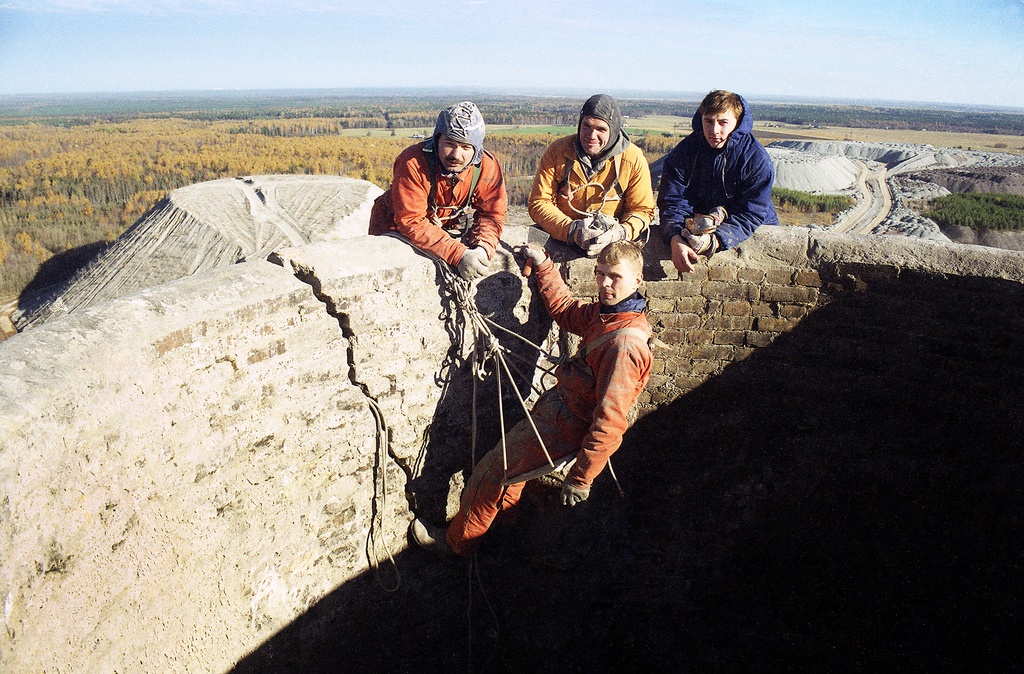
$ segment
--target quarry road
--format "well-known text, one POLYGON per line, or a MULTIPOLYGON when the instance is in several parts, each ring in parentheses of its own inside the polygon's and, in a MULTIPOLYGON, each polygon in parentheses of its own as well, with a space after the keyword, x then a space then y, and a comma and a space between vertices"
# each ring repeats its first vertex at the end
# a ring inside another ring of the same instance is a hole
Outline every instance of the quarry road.
POLYGON ((860 171, 857 180, 857 187, 861 194, 858 205, 833 226, 832 230, 841 233, 869 234, 874 228, 883 221, 892 209, 892 196, 886 181, 886 169, 883 165, 873 169, 869 168, 863 161, 855 161, 859 165, 860 171))

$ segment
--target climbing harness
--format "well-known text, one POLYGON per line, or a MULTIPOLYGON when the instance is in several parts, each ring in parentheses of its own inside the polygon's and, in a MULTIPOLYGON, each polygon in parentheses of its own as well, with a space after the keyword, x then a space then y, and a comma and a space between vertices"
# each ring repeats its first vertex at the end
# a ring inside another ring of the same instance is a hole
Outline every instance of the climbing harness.
MULTIPOLYGON (((597 181, 589 181, 573 189, 570 179, 576 160, 571 156, 566 162, 564 169, 564 175, 558 186, 558 191, 564 190, 561 195, 566 199, 570 209, 579 215, 585 217, 602 211, 607 203, 611 198, 611 188, 597 181), (572 202, 577 192, 591 187, 601 189, 602 199, 600 206, 592 211, 583 211, 575 207, 572 202)), ((613 184, 615 188, 614 201, 622 200, 624 193, 619 180, 619 175, 621 164, 621 155, 616 155, 613 159, 613 184)))
POLYGON ((454 237, 459 237, 468 229, 466 220, 482 171, 482 162, 473 165, 473 175, 471 179, 470 188, 465 202, 462 206, 444 207, 439 207, 436 202, 437 184, 437 158, 433 152, 426 152, 430 185, 427 202, 430 211, 429 218, 433 223, 445 229, 454 237), (448 227, 447 223, 460 218, 464 219, 462 225, 457 227, 448 227), (444 216, 439 215, 440 211, 450 209, 454 209, 451 214, 444 216))
MULTIPOLYGON (((436 204, 437 184, 437 158, 433 152, 425 153, 428 166, 427 173, 430 184, 427 201, 427 220, 443 229, 454 238, 460 238, 469 227, 469 212, 482 172, 482 162, 473 165, 469 191, 464 204, 441 207, 436 204), (440 211, 452 209, 452 213, 444 216, 439 215, 440 211), (461 218, 461 222, 456 227, 453 221, 461 218)), ((389 188, 374 200, 371 212, 368 233, 376 235, 382 235, 395 230, 395 215, 392 202, 392 188, 389 188)), ((484 152, 494 160, 493 155, 484 152)))

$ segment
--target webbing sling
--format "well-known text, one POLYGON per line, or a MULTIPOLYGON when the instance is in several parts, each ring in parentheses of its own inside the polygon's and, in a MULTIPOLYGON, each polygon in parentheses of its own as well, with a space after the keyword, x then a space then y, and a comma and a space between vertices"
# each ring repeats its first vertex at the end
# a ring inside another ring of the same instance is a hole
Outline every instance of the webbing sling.
MULTIPOLYGON (((566 199, 571 202, 573 194, 573 190, 569 187, 569 181, 576 159, 569 156, 564 167, 564 174, 562 179, 558 184, 556 192, 566 189, 566 199)), ((622 155, 618 153, 613 159, 613 183, 615 187, 617 195, 620 200, 624 198, 624 191, 620 182, 620 174, 622 155)), ((587 183, 584 187, 593 183, 587 183)), ((606 193, 608 188, 605 188, 606 193)))
POLYGON ((649 344, 650 336, 647 332, 639 328, 629 327, 623 327, 604 334, 581 346, 574 357, 581 360, 585 368, 589 369, 585 361, 586 356, 595 349, 619 335, 630 335, 638 337, 646 344, 649 344))
MULTIPOLYGON (((629 327, 623 327, 604 334, 592 340, 580 348, 574 358, 579 358, 583 368, 593 376, 592 369, 585 363, 585 355, 619 335, 630 335, 638 337, 647 344, 650 338, 647 332, 639 328, 629 327)), ((576 450, 559 458, 554 464, 544 465, 525 473, 513 476, 505 476, 501 484, 505 486, 516 483, 523 482, 555 472, 562 469, 574 461, 580 450, 576 450)))

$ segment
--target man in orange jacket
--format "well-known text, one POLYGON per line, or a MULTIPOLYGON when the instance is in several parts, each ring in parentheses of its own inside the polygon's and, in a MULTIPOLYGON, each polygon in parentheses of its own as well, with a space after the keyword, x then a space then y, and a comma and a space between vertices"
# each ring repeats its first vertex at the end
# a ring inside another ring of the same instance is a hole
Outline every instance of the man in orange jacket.
POLYGON ((500 165, 494 157, 483 149, 485 125, 481 113, 472 102, 465 101, 441 110, 432 137, 405 150, 395 160, 392 187, 375 201, 371 212, 369 234, 378 235, 393 231, 405 237, 410 243, 456 268, 463 279, 471 281, 487 275, 490 260, 494 255, 503 227, 507 209, 507 197, 500 165))
POLYGON ((416 544, 438 554, 470 556, 498 514, 517 505, 526 480, 547 473, 548 455, 557 464, 576 458, 564 481, 561 496, 562 505, 573 506, 589 497, 591 484, 620 445, 628 424, 627 415, 649 379, 652 356, 648 341, 651 335, 644 300, 637 290, 642 283, 642 255, 637 244, 621 240, 608 245, 599 254, 595 271, 600 301, 587 303, 573 298, 554 265, 540 249, 527 248, 542 299, 551 317, 563 329, 581 336, 581 347, 575 356, 556 369, 557 385, 540 397, 531 412, 532 421, 524 419, 506 434, 505 451, 501 442, 477 463, 461 497, 460 510, 445 531, 417 517, 409 528, 416 544))
POLYGON ((597 94, 587 100, 580 110, 577 133, 554 141, 546 150, 538 166, 528 204, 529 212, 534 222, 558 240, 570 243, 590 257, 594 257, 607 244, 621 239, 635 240, 644 235, 655 214, 655 205, 648 162, 640 149, 629 141, 618 102, 609 95, 597 94))

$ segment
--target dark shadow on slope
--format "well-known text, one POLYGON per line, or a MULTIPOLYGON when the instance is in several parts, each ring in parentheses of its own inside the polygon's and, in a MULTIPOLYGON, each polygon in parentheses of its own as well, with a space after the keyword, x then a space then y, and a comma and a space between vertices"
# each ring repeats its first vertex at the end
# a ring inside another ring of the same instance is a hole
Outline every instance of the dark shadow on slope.
POLYGON ((41 264, 33 279, 21 292, 19 298, 19 305, 23 308, 36 305, 51 298, 62 285, 106 249, 111 243, 104 241, 100 241, 81 246, 56 254, 41 264))
POLYGON ((600 477, 586 508, 568 511, 555 505, 556 487, 531 482, 516 525, 492 531, 478 555, 480 583, 471 585, 466 561, 434 559, 413 548, 397 558, 404 582, 398 593, 386 594, 367 576, 345 584, 238 664, 235 672, 446 671, 551 672, 1020 671, 1017 643, 1024 623, 1024 544, 1020 535, 1024 498, 1024 364, 1024 298, 1019 284, 915 279, 906 277, 893 291, 843 295, 804 320, 799 327, 688 395, 644 417, 629 433, 614 462, 627 496, 620 498, 606 472, 600 477))

